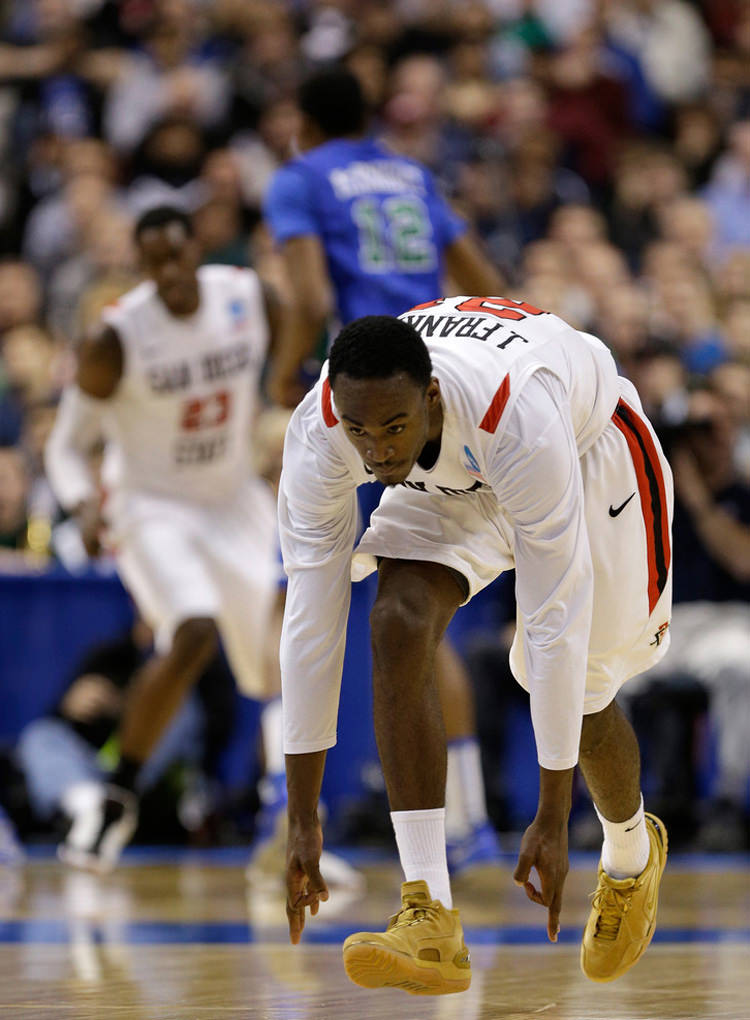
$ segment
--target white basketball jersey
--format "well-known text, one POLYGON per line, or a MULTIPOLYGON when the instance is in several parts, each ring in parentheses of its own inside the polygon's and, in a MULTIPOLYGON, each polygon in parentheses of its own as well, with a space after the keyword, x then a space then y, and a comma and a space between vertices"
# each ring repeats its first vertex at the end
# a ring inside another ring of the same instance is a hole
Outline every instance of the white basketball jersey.
POLYGON ((160 299, 153 281, 141 283, 104 312, 103 320, 116 330, 122 344, 124 360, 123 375, 114 396, 107 402, 105 425, 108 439, 104 475, 107 487, 122 492, 148 492, 203 502, 217 502, 228 498, 248 476, 251 429, 257 408, 259 382, 267 351, 269 333, 259 278, 252 270, 215 265, 199 268, 200 306, 191 317, 173 317, 160 299))
MULTIPOLYGON (((561 319, 525 303, 502 298, 455 297, 433 301, 410 310, 399 316, 418 330, 430 353, 434 374, 440 382, 444 416, 439 461, 426 472, 416 463, 403 486, 444 494, 467 494, 489 486, 493 464, 501 454, 503 433, 508 414, 529 378, 542 369, 560 378, 567 396, 579 457, 584 454, 608 424, 619 397, 617 368, 609 351, 598 338, 577 331, 561 319)), ((333 445, 358 485, 372 479, 358 454, 343 432, 327 378, 327 362, 317 385, 318 407, 309 406, 319 432, 333 445)))

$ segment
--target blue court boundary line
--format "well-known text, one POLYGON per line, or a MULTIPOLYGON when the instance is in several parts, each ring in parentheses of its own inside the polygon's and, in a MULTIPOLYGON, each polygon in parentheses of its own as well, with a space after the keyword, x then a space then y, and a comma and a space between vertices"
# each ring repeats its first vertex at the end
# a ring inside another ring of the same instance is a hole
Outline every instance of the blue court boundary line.
MULTIPOLYGON (((216 867, 245 867, 251 852, 248 847, 235 846, 198 849, 170 846, 139 846, 127 848, 120 864, 124 867, 131 867, 166 864, 203 864, 216 867)), ((668 870, 720 871, 733 870, 750 871, 750 853, 715 854, 682 852, 668 854, 668 870)), ((396 855, 381 849, 355 847, 326 844, 326 848, 343 857, 354 866, 398 864, 396 855)), ((570 868, 574 870, 596 869, 599 857, 598 853, 570 851, 570 868)), ((56 860, 55 848, 48 845, 32 845, 25 847, 29 860, 56 860)), ((517 851, 508 851, 500 853, 499 864, 513 868, 517 860, 517 851)))
MULTIPOLYGON (((243 922, 105 922, 25 919, 0 921, 0 944, 71 945, 76 943, 142 945, 178 945, 201 944, 245 945, 259 942, 289 944, 284 928, 256 928, 243 922)), ((656 928, 654 943, 664 945, 706 944, 750 944, 750 928, 656 928)), ((510 926, 496 927, 470 927, 464 929, 467 943, 474 946, 536 946, 549 944, 543 927, 510 926)), ((303 937, 304 943, 320 945, 339 945, 356 927, 337 925, 308 926, 303 937)), ((574 927, 562 928, 558 942, 568 945, 580 943, 581 931, 574 927)))

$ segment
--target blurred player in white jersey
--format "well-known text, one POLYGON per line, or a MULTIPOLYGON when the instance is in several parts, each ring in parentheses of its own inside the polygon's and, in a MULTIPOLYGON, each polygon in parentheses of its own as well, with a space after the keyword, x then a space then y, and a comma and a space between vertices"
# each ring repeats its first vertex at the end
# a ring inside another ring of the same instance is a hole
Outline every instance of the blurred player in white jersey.
MULTIPOLYGON (((65 391, 45 458, 50 481, 62 505, 78 519, 88 550, 95 555, 102 535, 114 553, 119 574, 156 636, 156 652, 133 682, 119 734, 120 760, 103 795, 93 798, 85 790, 61 856, 71 863, 105 870, 113 866, 137 824, 136 782, 141 766, 222 639, 241 692, 256 698, 267 698, 267 636, 279 577, 274 496, 268 484, 250 471, 252 431, 259 408, 261 374, 283 320, 281 307, 253 270, 215 265, 199 267, 199 250, 188 215, 176 208, 161 207, 145 212, 136 225, 135 234, 145 280, 105 311, 98 332, 80 344, 76 382, 65 391), (104 497, 88 467, 86 452, 90 437, 101 428, 107 440, 103 473, 104 497)), ((276 733, 264 726, 268 758, 281 760, 279 712, 274 712, 276 733)))
POLYGON ((366 315, 340 332, 316 386, 297 409, 287 430, 279 502, 279 526, 288 586, 281 655, 290 829, 287 863, 287 912, 292 943, 327 892, 318 864, 323 839, 316 808, 327 748, 335 744, 338 696, 350 581, 378 569, 378 593, 371 617, 375 727, 403 872, 402 907, 384 933, 358 932, 344 942, 344 963, 351 980, 366 987, 395 986, 417 994, 456 992, 468 988, 472 972, 457 910, 453 907, 445 851, 445 737, 434 673, 436 647, 454 611, 506 569, 516 569, 517 631, 509 662, 516 678, 529 692, 539 765, 540 788, 537 815, 524 834, 514 878, 532 901, 547 907, 547 937, 556 942, 567 866, 567 835, 574 767, 580 764, 605 834, 597 886, 581 949, 581 968, 592 981, 613 981, 637 962, 653 936, 660 879, 666 862, 667 838, 663 823, 643 810, 638 746, 632 729, 614 699, 623 682, 660 660, 668 645, 671 608, 671 473, 632 384, 620 377, 605 344, 528 303, 500 298, 460 297, 426 302, 397 318, 366 315), (356 486, 374 476, 387 488, 356 550, 356 486))

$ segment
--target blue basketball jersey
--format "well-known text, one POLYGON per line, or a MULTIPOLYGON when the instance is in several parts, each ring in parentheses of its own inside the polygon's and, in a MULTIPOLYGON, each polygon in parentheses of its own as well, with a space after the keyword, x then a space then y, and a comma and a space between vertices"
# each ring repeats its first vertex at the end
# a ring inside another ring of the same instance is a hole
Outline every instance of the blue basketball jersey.
POLYGON ((324 248, 335 293, 338 314, 342 324, 367 314, 399 315, 412 306, 441 296, 444 249, 467 229, 464 221, 454 214, 438 192, 432 174, 420 164, 394 153, 372 137, 359 140, 335 139, 317 147, 287 163, 274 175, 264 202, 264 216, 277 243, 299 236, 316 235, 324 248))

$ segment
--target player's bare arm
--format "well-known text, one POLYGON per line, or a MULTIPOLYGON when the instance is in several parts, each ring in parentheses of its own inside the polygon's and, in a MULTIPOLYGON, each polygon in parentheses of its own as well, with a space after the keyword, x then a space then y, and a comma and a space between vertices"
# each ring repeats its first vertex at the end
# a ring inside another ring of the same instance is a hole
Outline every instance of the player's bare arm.
POLYGON ((274 379, 278 385, 292 386, 296 383, 300 368, 304 361, 314 350, 333 311, 334 302, 324 249, 318 238, 312 235, 305 235, 289 239, 283 246, 283 260, 292 292, 291 323, 278 352, 274 373, 274 379))
POLYGON ((477 240, 471 232, 466 232, 454 240, 445 250, 444 254, 446 273, 451 283, 457 287, 459 293, 469 295, 479 294, 488 295, 501 295, 505 289, 505 283, 502 276, 493 265, 477 240))
POLYGON ((564 883, 568 872, 568 822, 571 805, 573 769, 555 771, 540 767, 540 788, 537 812, 533 821, 524 834, 514 875, 515 883, 524 888, 529 899, 548 908, 548 938, 553 942, 557 941, 564 883), (536 869, 539 879, 539 889, 534 884, 530 875, 532 867, 536 869))
POLYGON ((123 355, 122 344, 116 330, 105 324, 95 333, 82 341, 78 350, 76 382, 81 390, 90 396, 100 399, 106 399, 112 396, 117 388, 123 373, 123 355))
POLYGON ((278 289, 266 281, 261 281, 265 311, 269 326, 270 340, 268 353, 269 365, 266 386, 269 396, 273 401, 286 407, 294 408, 304 395, 304 389, 297 378, 300 361, 297 355, 297 316, 293 304, 279 293, 278 289))
POLYGON ((328 899, 328 889, 318 867, 323 845, 322 830, 317 811, 326 757, 326 750, 304 754, 286 754, 289 825, 286 868, 287 900, 286 908, 291 942, 298 945, 305 923, 305 911, 308 906, 312 916, 317 914, 320 902, 328 899))
MULTIPOLYGON (((82 340, 77 353, 77 367, 76 382, 80 390, 86 395, 103 400, 112 396, 116 390, 123 373, 123 353, 120 338, 112 327, 104 325, 93 335, 82 340)), ((72 514, 77 520, 86 551, 91 556, 97 556, 100 550, 99 536, 102 522, 98 494, 78 503, 72 514)))

